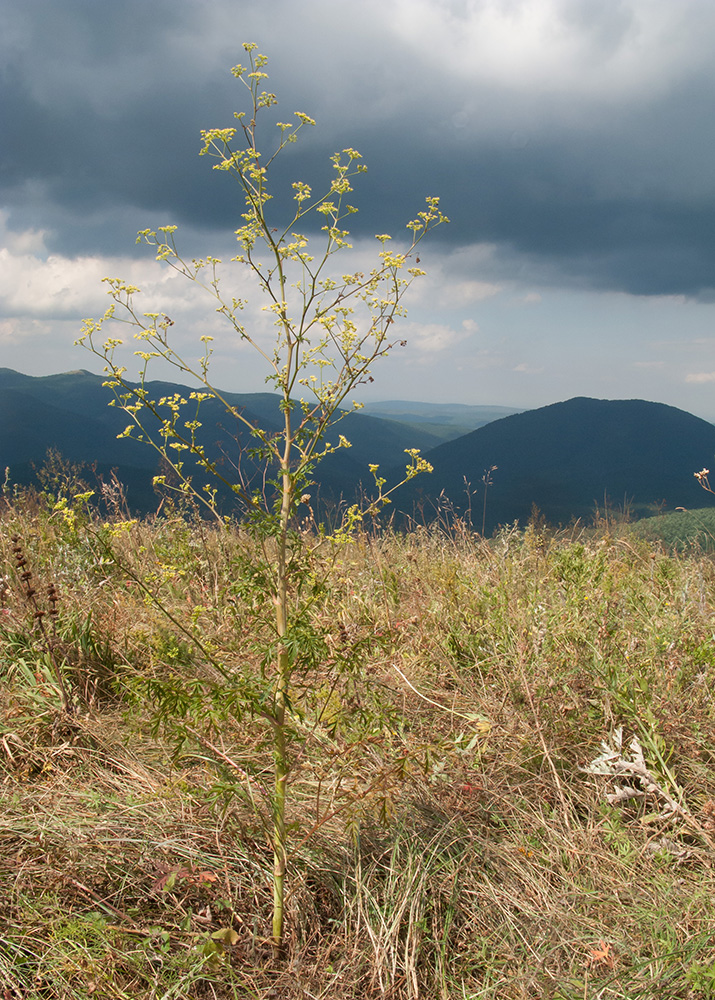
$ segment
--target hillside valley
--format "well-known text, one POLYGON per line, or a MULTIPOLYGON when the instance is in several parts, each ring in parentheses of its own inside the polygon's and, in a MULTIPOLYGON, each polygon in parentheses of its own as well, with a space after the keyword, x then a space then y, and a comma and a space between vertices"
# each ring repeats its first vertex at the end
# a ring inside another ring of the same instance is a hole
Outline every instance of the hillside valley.
MULTIPOLYGON (((635 518, 681 507, 701 507, 708 499, 692 475, 715 457, 715 426, 678 408, 641 400, 597 400, 580 397, 528 411, 516 412, 507 408, 393 401, 371 404, 363 411, 347 414, 330 433, 334 444, 342 433, 352 446, 335 452, 318 467, 315 496, 326 503, 350 500, 373 485, 367 466, 378 463, 389 485, 403 478, 406 448, 419 448, 434 468, 397 491, 391 511, 409 523, 452 514, 469 517, 474 527, 491 533, 499 524, 528 521, 535 508, 552 524, 566 524, 576 519, 591 520, 595 508, 625 511, 635 518)), ((127 414, 109 405, 111 394, 100 377, 85 370, 37 378, 0 368, 0 468, 8 468, 9 483, 34 483, 50 449, 83 468, 88 485, 113 473, 126 486, 129 505, 137 514, 153 511, 158 501, 151 480, 161 470, 157 452, 145 443, 117 436, 128 424, 127 414)), ((229 479, 240 473, 247 485, 262 483, 263 469, 246 453, 250 439, 238 420, 217 400, 207 400, 201 410, 203 443, 229 479)), ((269 393, 225 394, 226 401, 254 424, 278 433, 281 415, 276 397, 269 393)), ((188 393, 186 386, 154 381, 146 386, 152 398, 188 393)))

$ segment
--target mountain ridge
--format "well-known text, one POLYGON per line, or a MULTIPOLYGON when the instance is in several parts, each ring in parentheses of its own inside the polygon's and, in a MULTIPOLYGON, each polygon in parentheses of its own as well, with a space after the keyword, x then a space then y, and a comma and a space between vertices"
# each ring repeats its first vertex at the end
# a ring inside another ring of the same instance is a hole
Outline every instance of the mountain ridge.
MULTIPOLYGON (((333 443, 343 433, 353 445, 328 457, 318 468, 316 490, 326 503, 353 500, 357 493, 369 493, 373 484, 368 465, 378 464, 389 485, 404 477, 405 448, 419 448, 435 470, 431 476, 420 476, 394 493, 392 509, 409 518, 433 519, 446 496, 455 515, 464 516, 471 510, 474 527, 481 528, 486 488, 485 528, 490 532, 500 524, 527 521, 535 505, 551 523, 567 523, 575 518, 589 518, 596 506, 627 507, 636 517, 677 506, 700 507, 706 498, 692 475, 715 457, 715 427, 707 421, 667 404, 638 400, 601 400, 580 396, 531 410, 511 412, 465 434, 445 440, 422 425, 378 417, 370 412, 347 413, 329 435, 333 443), (494 465, 487 489, 482 478, 494 465)), ((82 370, 35 378, 0 368, 0 469, 9 466, 11 482, 30 484, 50 447, 72 462, 83 462, 105 476, 113 470, 129 484, 128 501, 141 514, 157 508, 151 479, 160 471, 157 453, 138 441, 117 437, 129 421, 120 408, 108 406, 112 394, 102 385, 106 378, 82 370)), ((245 455, 247 435, 218 401, 209 400, 201 412, 212 455, 231 464, 241 464, 250 479, 260 474, 245 455)), ((249 421, 280 431, 279 398, 269 393, 223 394, 249 421)), ((416 409, 426 416, 440 410, 453 419, 465 404, 422 404, 392 400, 384 406, 416 409)), ((147 383, 149 392, 158 396, 190 391, 186 386, 160 381, 147 383)), ((488 408, 466 407, 471 414, 488 408)))
POLYGON ((624 504, 639 516, 663 507, 703 506, 704 495, 693 475, 715 455, 715 427, 707 421, 667 404, 638 400, 600 400, 587 397, 577 397, 513 415, 509 415, 430 451, 424 456, 434 466, 433 485, 425 481, 415 482, 402 489, 396 499, 405 514, 417 501, 434 503, 443 490, 461 516, 470 506, 464 492, 474 486, 478 497, 483 497, 482 475, 495 465, 487 495, 488 514, 485 525, 490 531, 499 524, 527 521, 535 504, 547 519, 557 524, 588 515, 598 505, 610 502, 615 506, 624 504))

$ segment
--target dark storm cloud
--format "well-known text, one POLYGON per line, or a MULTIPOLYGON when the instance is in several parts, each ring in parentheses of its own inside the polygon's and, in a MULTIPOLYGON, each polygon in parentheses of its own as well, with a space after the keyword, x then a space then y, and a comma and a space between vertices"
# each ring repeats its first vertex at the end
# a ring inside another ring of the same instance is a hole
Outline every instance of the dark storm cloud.
MULTIPOLYGON (((105 5, 70 0, 60 5, 31 0, 16 9, 4 47, 2 75, 2 130, 7 139, 0 148, 0 177, 4 198, 19 223, 56 229, 54 250, 107 250, 116 243, 102 225, 105 214, 128 207, 158 211, 180 211, 184 201, 201 211, 202 193, 196 155, 201 116, 206 104, 206 79, 189 66, 186 73, 172 64, 171 46, 164 40, 189 32, 185 4, 158 2, 149 6, 129 0, 105 5)), ((223 78, 215 88, 220 94, 223 78)))
MULTIPOLYGON (((321 126, 279 166, 279 186, 299 177, 319 185, 330 175, 327 158, 337 147, 357 146, 370 166, 355 197, 361 211, 354 228, 368 234, 397 229, 420 208, 426 194, 438 194, 453 223, 437 237, 454 245, 494 243, 493 276, 505 278, 517 272, 548 283, 656 294, 709 295, 715 284, 715 128, 711 114, 714 71, 684 70, 671 86, 632 96, 626 83, 601 101, 590 91, 531 87, 516 62, 512 81, 499 69, 467 79, 446 53, 441 67, 421 57, 373 2, 353 11, 347 4, 274 2, 270 29, 265 6, 251 1, 210 4, 177 0, 94 2, 90 0, 26 0, 2 16, 2 144, 0 148, 0 200, 10 208, 10 226, 51 229, 50 249, 70 253, 129 251, 136 224, 186 223, 198 229, 235 229, 241 207, 236 191, 197 154, 200 128, 229 125, 243 93, 227 71, 241 56, 240 41, 255 38, 271 57, 269 86, 279 94, 281 117, 298 108, 316 116, 321 126)), ((584 70, 613 58, 636 28, 630 6, 575 2, 561 6, 564 28, 583 40, 584 70)), ((414 20, 439 10, 443 22, 465 20, 480 5, 423 3, 414 7, 414 20)))

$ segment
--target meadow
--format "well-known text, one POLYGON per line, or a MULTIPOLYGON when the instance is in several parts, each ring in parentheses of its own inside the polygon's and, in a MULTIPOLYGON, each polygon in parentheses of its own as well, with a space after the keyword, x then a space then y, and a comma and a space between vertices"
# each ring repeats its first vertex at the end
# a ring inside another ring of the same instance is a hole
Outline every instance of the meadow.
POLYGON ((116 506, 100 515, 50 485, 43 492, 6 490, 1 512, 0 705, 0 979, 3 1000, 300 998, 426 1000, 715 998, 715 563, 703 546, 666 547, 661 539, 605 524, 557 532, 536 524, 483 538, 458 521, 402 531, 359 529, 337 548, 314 538, 315 577, 326 580, 311 604, 316 652, 291 696, 294 739, 288 816, 290 836, 285 955, 276 961, 270 948, 270 844, 266 841, 264 787, 274 763, 260 711, 249 717, 212 698, 216 661, 247 683, 264 670, 259 650, 272 642, 246 552, 252 541, 237 525, 214 527, 165 506, 158 516, 134 521, 116 506))

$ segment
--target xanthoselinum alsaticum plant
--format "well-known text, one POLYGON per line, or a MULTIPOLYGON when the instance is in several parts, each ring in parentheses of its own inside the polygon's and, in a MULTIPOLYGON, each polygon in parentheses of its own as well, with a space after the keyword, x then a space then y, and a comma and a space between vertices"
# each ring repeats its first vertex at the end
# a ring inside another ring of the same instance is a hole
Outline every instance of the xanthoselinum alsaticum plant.
MULTIPOLYGON (((281 427, 278 432, 255 425, 227 401, 210 376, 213 337, 203 336, 203 357, 194 365, 179 354, 169 339, 173 321, 164 313, 140 313, 134 305, 139 289, 117 278, 105 278, 113 302, 101 320, 85 320, 80 342, 103 359, 114 401, 130 418, 123 436, 145 440, 159 452, 165 473, 156 482, 202 504, 220 523, 224 515, 216 500, 219 482, 232 491, 241 510, 243 526, 259 540, 263 560, 252 571, 273 610, 272 637, 264 658, 273 668, 232 702, 236 709, 271 730, 274 770, 270 802, 274 900, 272 938, 277 954, 282 944, 287 847, 286 804, 294 742, 304 739, 292 724, 291 685, 296 673, 315 657, 305 646, 312 599, 310 552, 316 540, 295 528, 298 506, 310 493, 315 467, 329 454, 350 444, 342 435, 337 445, 326 442, 326 431, 344 416, 353 390, 372 379, 372 366, 396 346, 391 327, 404 312, 402 300, 412 281, 422 275, 416 250, 428 231, 447 221, 434 196, 407 226, 409 237, 405 249, 394 250, 390 235, 379 234, 376 262, 372 270, 340 273, 332 260, 351 249, 345 221, 358 210, 349 202, 353 180, 366 170, 359 153, 350 147, 332 156, 333 176, 327 190, 317 196, 305 181, 293 182, 293 209, 285 225, 269 217, 272 170, 275 160, 315 122, 305 113, 296 113, 292 122, 278 122, 275 151, 267 155, 259 143, 259 126, 277 103, 276 96, 263 90, 267 60, 252 43, 243 45, 250 64, 235 66, 231 73, 248 88, 249 110, 236 113, 237 126, 203 131, 201 155, 215 157, 214 169, 233 176, 246 202, 241 224, 235 233, 239 251, 230 263, 252 276, 274 319, 275 337, 269 350, 242 317, 247 302, 224 291, 222 261, 214 256, 189 260, 179 254, 175 225, 143 230, 137 239, 155 249, 156 258, 205 290, 229 328, 262 357, 280 405, 281 427), (251 438, 251 456, 268 470, 266 485, 254 491, 238 475, 232 479, 201 440, 201 406, 209 399, 218 400, 251 438), (152 398, 147 377, 152 362, 160 358, 197 382, 191 394, 152 398), (104 336, 103 326, 113 320, 132 326, 141 364, 138 385, 130 382, 119 359, 122 338, 104 336), (197 484, 201 472, 207 481, 197 484)), ((375 495, 365 506, 349 506, 339 528, 320 542, 339 544, 366 516, 377 514, 389 501, 389 491, 374 464, 375 495)), ((405 480, 430 467, 416 450, 410 450, 405 480)))

